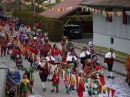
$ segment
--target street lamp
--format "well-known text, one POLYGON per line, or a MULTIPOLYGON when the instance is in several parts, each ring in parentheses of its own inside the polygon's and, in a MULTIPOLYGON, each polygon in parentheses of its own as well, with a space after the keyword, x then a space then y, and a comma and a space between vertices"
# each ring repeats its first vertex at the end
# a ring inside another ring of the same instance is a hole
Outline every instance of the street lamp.
POLYGON ((34 4, 33 14, 35 17, 36 13, 36 5, 35 4, 36 0, 33 0, 34 4))

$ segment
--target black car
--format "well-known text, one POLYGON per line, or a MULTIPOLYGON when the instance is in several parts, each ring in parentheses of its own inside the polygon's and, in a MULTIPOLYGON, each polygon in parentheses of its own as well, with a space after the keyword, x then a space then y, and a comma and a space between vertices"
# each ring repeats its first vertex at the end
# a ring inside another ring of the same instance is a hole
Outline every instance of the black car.
POLYGON ((83 34, 83 32, 80 26, 78 25, 70 24, 68 24, 64 26, 64 36, 67 36, 69 38, 82 38, 83 34))

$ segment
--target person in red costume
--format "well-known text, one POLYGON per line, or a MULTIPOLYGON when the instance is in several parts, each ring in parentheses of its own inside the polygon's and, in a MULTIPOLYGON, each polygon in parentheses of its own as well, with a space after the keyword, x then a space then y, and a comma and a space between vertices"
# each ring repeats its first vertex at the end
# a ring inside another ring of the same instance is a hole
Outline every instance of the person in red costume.
POLYGON ((31 57, 33 57, 32 54, 30 55, 30 62, 32 67, 32 63, 37 61, 36 58, 37 53, 38 55, 38 50, 34 44, 31 48, 30 46, 30 49, 29 49, 31 53, 33 53, 34 55, 34 59, 31 57))
POLYGON ((33 37, 33 39, 32 44, 36 46, 37 50, 38 48, 38 43, 39 45, 37 38, 38 37, 33 37))
POLYGON ((54 44, 52 49, 51 50, 52 56, 53 56, 55 60, 55 64, 59 64, 62 58, 61 57, 62 52, 61 51, 57 44, 54 44))
POLYGON ((85 88, 84 87, 84 82, 82 80, 84 79, 80 79, 80 81, 77 89, 78 95, 78 97, 83 97, 83 92, 85 88))
POLYGON ((19 46, 16 46, 14 50, 14 54, 16 55, 17 54, 21 55, 22 53, 21 48, 20 50, 19 46))
POLYGON ((37 21, 35 23, 35 28, 38 29, 39 27, 39 25, 37 21))
POLYGON ((54 92, 54 89, 56 86, 56 93, 58 93, 59 92, 58 87, 60 82, 59 78, 59 74, 55 69, 53 76, 52 86, 53 88, 51 91, 52 92, 54 92))

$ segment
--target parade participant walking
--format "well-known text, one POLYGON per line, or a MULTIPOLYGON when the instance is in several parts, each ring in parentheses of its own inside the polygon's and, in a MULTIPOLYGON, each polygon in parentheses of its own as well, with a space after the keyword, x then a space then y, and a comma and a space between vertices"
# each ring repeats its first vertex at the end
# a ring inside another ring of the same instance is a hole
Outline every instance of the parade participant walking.
POLYGON ((30 85, 30 81, 28 79, 26 74, 24 74, 22 79, 20 83, 20 88, 22 92, 23 96, 24 97, 28 97, 29 95, 30 85))
POLYGON ((48 70, 48 62, 44 61, 40 63, 40 65, 39 63, 37 67, 39 70, 39 75, 41 80, 43 91, 46 91, 46 88, 45 83, 46 83, 49 71, 48 70))
POLYGON ((59 78, 59 74, 58 71, 54 70, 53 79, 52 84, 53 90, 52 88, 51 92, 54 92, 54 88, 56 88, 56 93, 58 93, 59 92, 58 87, 60 82, 59 78))
POLYGON ((3 56, 3 52, 5 57, 6 55, 6 47, 8 43, 7 44, 7 40, 4 35, 3 33, 1 36, 0 42, 1 48, 1 57, 3 56))
POLYGON ((77 64, 78 58, 77 60, 76 55, 75 57, 73 52, 71 52, 69 56, 67 58, 67 63, 68 69, 73 70, 75 71, 73 72, 76 72, 77 64))
POLYGON ((113 48, 110 48, 110 49, 105 56, 104 61, 105 65, 109 66, 108 67, 108 76, 106 77, 111 78, 113 78, 111 79, 115 78, 112 74, 112 69, 115 57, 116 57, 114 52, 113 48))
POLYGON ((46 38, 45 37, 43 46, 44 52, 44 57, 46 57, 48 53, 49 51, 50 53, 51 48, 52 48, 50 43, 48 42, 48 38, 46 38))
POLYGON ((72 48, 73 46, 73 44, 71 39, 68 39, 68 42, 66 44, 66 51, 69 52, 71 46, 72 48))
POLYGON ((44 50, 43 45, 43 41, 39 41, 41 42, 38 44, 38 49, 40 52, 40 57, 44 55, 44 50))
POLYGON ((32 88, 34 85, 34 73, 33 75, 34 71, 29 68, 28 68, 26 69, 24 74, 28 76, 27 77, 30 82, 30 93, 32 93, 32 88))
POLYGON ((128 82, 128 85, 130 85, 130 55, 127 55, 126 58, 125 67, 127 71, 126 82, 128 82))
POLYGON ((28 55, 28 50, 30 46, 29 40, 27 36, 24 40, 22 47, 23 45, 23 53, 25 57, 25 60, 28 59, 29 53, 28 55))
POLYGON ((25 28, 25 31, 28 33, 32 32, 31 31, 31 29, 29 25, 28 24, 25 28))
POLYGON ((51 50, 52 56, 53 56, 55 60, 55 64, 59 64, 62 59, 61 54, 62 54, 60 49, 57 44, 54 44, 52 49, 51 50))
POLYGON ((39 27, 39 25, 37 21, 36 21, 34 26, 35 26, 36 29, 40 28, 39 27))
POLYGON ((81 63, 84 71, 85 61, 86 59, 90 59, 91 57, 90 52, 86 50, 88 49, 85 47, 83 47, 83 49, 80 55, 81 63))
POLYGON ((48 52, 46 59, 47 61, 48 62, 53 65, 54 65, 55 61, 54 57, 52 56, 51 52, 48 52))
POLYGON ((65 49, 66 49, 66 37, 63 37, 63 40, 61 42, 62 50, 65 49))

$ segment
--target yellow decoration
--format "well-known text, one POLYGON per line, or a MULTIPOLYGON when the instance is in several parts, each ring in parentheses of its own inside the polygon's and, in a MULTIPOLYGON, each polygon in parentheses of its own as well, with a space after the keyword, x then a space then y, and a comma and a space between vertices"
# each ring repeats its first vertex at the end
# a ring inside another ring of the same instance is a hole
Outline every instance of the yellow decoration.
POLYGON ((22 79, 21 82, 22 83, 26 86, 30 81, 27 79, 22 79))
POLYGON ((105 17, 107 16, 107 12, 105 11, 103 11, 102 16, 106 16, 105 17))
POLYGON ((122 16, 122 12, 118 12, 118 16, 122 16))

